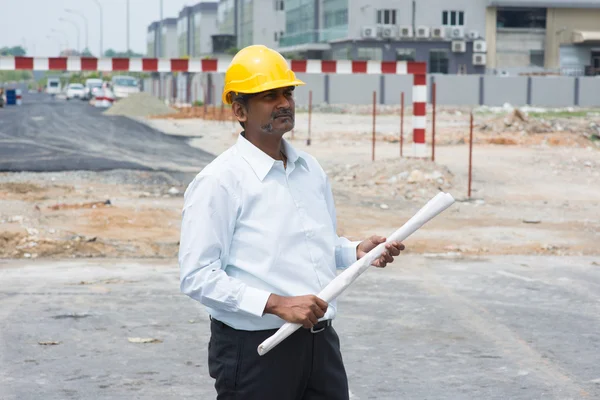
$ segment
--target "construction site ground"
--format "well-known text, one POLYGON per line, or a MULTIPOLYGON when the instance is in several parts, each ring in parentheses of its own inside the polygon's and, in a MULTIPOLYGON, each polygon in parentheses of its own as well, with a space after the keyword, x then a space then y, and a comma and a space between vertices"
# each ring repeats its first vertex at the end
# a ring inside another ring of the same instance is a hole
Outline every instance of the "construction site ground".
MULTIPOLYGON (((406 242, 408 253, 598 255, 600 232, 600 156, 589 127, 600 122, 600 117, 561 118, 562 131, 542 133, 506 133, 480 128, 491 124, 490 119, 503 121, 506 116, 476 115, 471 198, 467 197, 469 118, 467 109, 438 112, 435 162, 408 157, 400 158, 398 141, 399 119, 397 115, 379 115, 375 154, 376 162, 372 161, 371 116, 334 113, 316 113, 312 115, 311 146, 306 146, 308 114, 299 111, 292 143, 316 157, 332 179, 338 213, 339 233, 355 239, 376 233, 384 236, 394 231, 440 189, 450 193, 459 201, 446 213, 406 242), (489 144, 489 138, 516 138, 516 144, 489 144)), ((190 171, 189 160, 185 160, 185 173, 122 170, 93 172, 71 171, 36 173, 0 173, 0 258, 83 257, 176 257, 183 192, 195 173, 190 171)), ((188 136, 190 145, 216 155, 235 143, 241 127, 230 120, 224 122, 195 119, 143 119, 145 123, 169 135, 188 136)), ((410 121, 407 117, 404 148, 405 155, 412 155, 410 121)), ((539 118, 529 118, 537 125, 539 118)))
MULTIPOLYGON (((467 198, 469 108, 438 109, 436 162, 400 156, 398 107, 381 108, 377 121, 376 161, 371 161, 372 120, 367 107, 316 107, 312 117, 311 146, 307 146, 308 113, 299 110, 292 144, 316 156, 332 180, 340 233, 356 240, 372 234, 387 235, 399 227, 439 190, 453 194, 457 203, 405 241, 407 251, 385 270, 369 269, 339 300, 339 316, 333 325, 340 335, 352 400, 441 399, 599 399, 600 377, 596 355, 600 353, 600 274, 600 162, 598 142, 600 119, 597 110, 525 110, 523 116, 508 108, 475 110, 472 197, 467 198)), ((87 156, 103 154, 110 163, 125 155, 142 169, 0 173, 0 399, 158 398, 165 399, 215 398, 207 367, 208 316, 200 304, 180 294, 177 255, 183 191, 196 172, 192 167, 206 162, 207 152, 217 155, 236 142, 240 127, 229 119, 218 121, 219 109, 211 120, 181 117, 135 118, 149 127, 146 133, 132 122, 122 131, 116 117, 106 116, 111 132, 103 146, 94 149, 102 137, 97 130, 99 118, 78 126, 79 141, 61 147, 61 132, 43 131, 61 126, 53 118, 76 118, 84 105, 65 104, 49 107, 39 131, 57 140, 43 144, 74 155, 75 144, 85 146, 87 156), (125 148, 126 129, 136 129, 125 148), (87 129, 96 129, 91 141, 84 133, 87 129)), ((412 154, 410 110, 406 110, 404 152, 412 154)), ((44 156, 29 158, 26 163, 44 165, 44 156)), ((0 129, 0 141, 15 142, 0 129)), ((32 135, 30 143, 42 144, 32 135)))

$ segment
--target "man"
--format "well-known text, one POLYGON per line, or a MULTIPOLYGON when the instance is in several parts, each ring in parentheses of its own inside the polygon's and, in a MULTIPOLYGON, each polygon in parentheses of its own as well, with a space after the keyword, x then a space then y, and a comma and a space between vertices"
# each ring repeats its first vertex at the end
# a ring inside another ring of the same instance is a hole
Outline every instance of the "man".
MULTIPOLYGON (((281 54, 264 46, 254 45, 241 50, 234 58, 226 73, 223 101, 232 105, 233 112, 244 129, 235 145, 219 156, 199 173, 185 193, 179 257, 182 292, 205 305, 211 317, 211 336, 209 344, 209 373, 215 380, 218 399, 269 400, 321 399, 326 400, 348 399, 348 383, 340 351, 339 339, 331 324, 336 314, 336 302, 329 304, 314 296, 336 276, 336 269, 346 268, 386 239, 376 235, 362 242, 352 242, 336 235, 336 215, 330 184, 324 171, 314 157, 295 149, 281 137, 294 127, 295 111, 293 89, 304 82, 297 79, 281 54), (286 322, 301 323, 305 329, 300 329, 262 357, 257 354, 257 346, 286 322)), ((401 243, 393 242, 373 265, 383 267, 405 248, 401 243)))

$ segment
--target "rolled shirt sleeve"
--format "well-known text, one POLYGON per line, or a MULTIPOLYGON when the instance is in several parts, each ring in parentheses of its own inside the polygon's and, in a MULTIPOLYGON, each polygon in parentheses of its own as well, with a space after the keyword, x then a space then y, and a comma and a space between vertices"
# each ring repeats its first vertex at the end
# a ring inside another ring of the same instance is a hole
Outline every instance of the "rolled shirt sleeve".
POLYGON ((335 206, 330 180, 325 174, 326 185, 325 186, 325 198, 334 229, 336 230, 336 244, 335 251, 336 269, 344 269, 350 266, 357 261, 357 247, 360 241, 352 241, 344 237, 337 236, 337 221, 335 206))
POLYGON ((262 316, 268 299, 271 293, 247 285, 243 282, 227 275, 224 269, 227 264, 230 243, 234 231, 237 213, 240 206, 238 197, 215 177, 211 175, 198 175, 186 190, 183 209, 179 251, 180 283, 181 292, 210 308, 233 312, 239 312, 258 317, 262 316))

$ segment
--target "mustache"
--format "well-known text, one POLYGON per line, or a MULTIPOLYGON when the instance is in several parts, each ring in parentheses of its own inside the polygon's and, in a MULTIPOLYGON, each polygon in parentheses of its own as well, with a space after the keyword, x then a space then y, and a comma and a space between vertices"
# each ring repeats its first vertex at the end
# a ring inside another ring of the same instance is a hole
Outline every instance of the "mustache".
POLYGON ((286 109, 282 110, 272 114, 272 119, 278 118, 279 117, 288 116, 293 118, 293 113, 291 109, 286 109))

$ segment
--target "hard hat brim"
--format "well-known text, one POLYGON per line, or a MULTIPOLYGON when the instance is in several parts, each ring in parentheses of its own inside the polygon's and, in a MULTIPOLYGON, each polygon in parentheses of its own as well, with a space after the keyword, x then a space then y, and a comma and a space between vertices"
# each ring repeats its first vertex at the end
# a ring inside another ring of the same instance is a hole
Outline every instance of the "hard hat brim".
MULTIPOLYGON (((298 79, 289 80, 288 78, 284 80, 270 81, 246 91, 238 93, 245 94, 254 94, 276 89, 293 86, 302 86, 306 83, 298 79)), ((230 94, 234 91, 228 91, 223 93, 222 99, 223 103, 228 105, 232 104, 230 94)))

